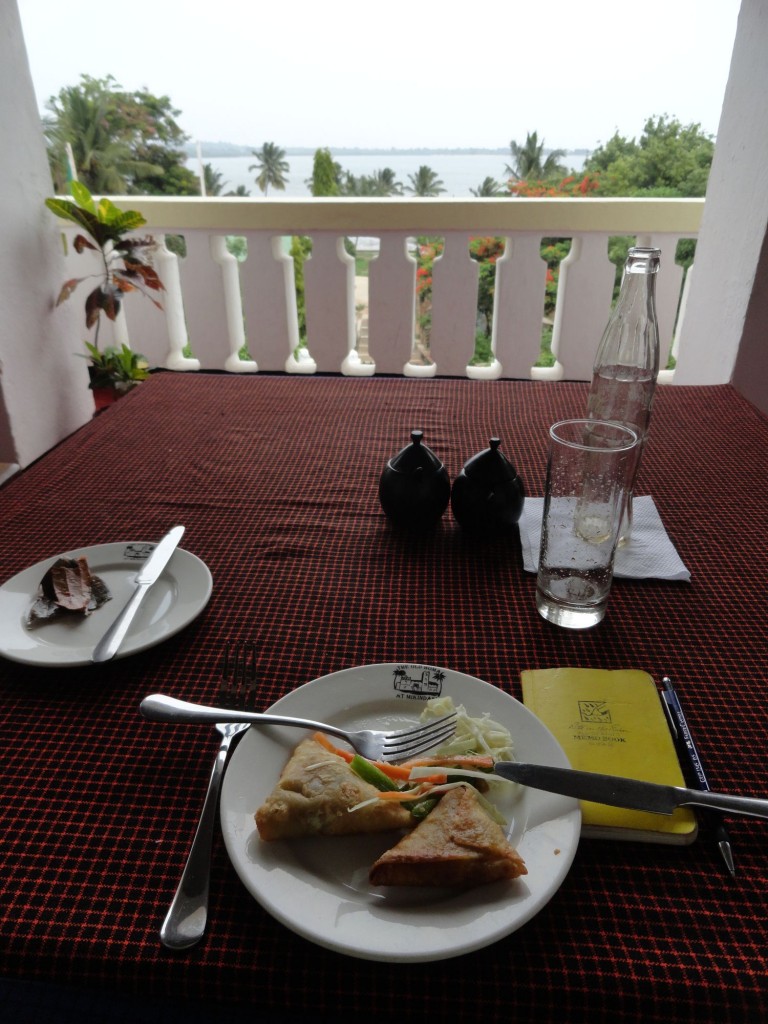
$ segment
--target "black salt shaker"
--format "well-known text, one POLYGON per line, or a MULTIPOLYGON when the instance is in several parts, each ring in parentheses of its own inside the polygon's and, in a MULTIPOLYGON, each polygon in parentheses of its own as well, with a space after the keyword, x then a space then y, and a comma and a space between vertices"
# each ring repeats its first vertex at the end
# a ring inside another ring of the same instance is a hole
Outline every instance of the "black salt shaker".
POLYGON ((402 528, 412 530, 426 530, 437 522, 447 507, 450 497, 450 479, 444 466, 434 453, 423 443, 423 432, 414 429, 411 433, 411 442, 388 462, 379 480, 379 497, 383 510, 392 523, 402 528))

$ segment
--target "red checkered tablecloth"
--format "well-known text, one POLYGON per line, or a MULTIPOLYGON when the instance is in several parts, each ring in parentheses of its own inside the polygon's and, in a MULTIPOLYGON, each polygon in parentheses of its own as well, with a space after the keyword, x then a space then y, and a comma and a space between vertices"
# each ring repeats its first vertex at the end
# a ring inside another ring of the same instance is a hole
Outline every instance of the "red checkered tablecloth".
POLYGON ((154 376, 0 489, 0 581, 59 551, 120 540, 156 540, 176 521, 187 525, 183 546, 206 562, 215 580, 212 598, 200 617, 168 642, 104 666, 58 669, 0 662, 0 975, 32 985, 60 985, 70 999, 106 994, 147 1007, 187 1002, 187 1010, 248 1007, 262 1019, 420 1019, 645 1021, 758 1020, 768 1011, 768 823, 745 818, 730 821, 738 877, 730 879, 706 834, 689 848, 582 840, 569 876, 547 906, 518 932, 479 952, 429 965, 358 961, 310 944, 272 919, 238 882, 219 835, 215 840, 209 924, 204 942, 183 955, 160 946, 157 933, 183 868, 217 745, 214 730, 147 724, 137 713, 140 698, 154 690, 205 703, 216 698, 222 647, 229 639, 256 641, 262 707, 307 680, 356 664, 407 662, 454 667, 520 697, 520 670, 566 665, 640 669, 675 680, 715 788, 768 795, 768 707, 765 699, 768 421, 731 387, 659 387, 638 492, 652 494, 668 532, 692 576, 691 583, 617 580, 604 623, 585 634, 563 631, 541 620, 534 606, 535 578, 523 572, 518 537, 469 539, 446 512, 435 531, 407 539, 390 530, 377 501, 381 469, 418 428, 452 476, 495 435, 532 494, 543 493, 548 425, 584 410, 587 385, 577 383, 159 374, 154 376))

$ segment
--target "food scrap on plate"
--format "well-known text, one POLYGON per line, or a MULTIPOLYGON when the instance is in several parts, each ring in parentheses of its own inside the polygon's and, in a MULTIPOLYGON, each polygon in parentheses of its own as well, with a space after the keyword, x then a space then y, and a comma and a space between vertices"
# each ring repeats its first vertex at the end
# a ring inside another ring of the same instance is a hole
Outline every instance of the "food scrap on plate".
POLYGON ((42 623, 49 622, 66 614, 78 614, 86 616, 111 599, 112 595, 103 580, 90 572, 87 560, 84 556, 73 558, 59 558, 46 572, 38 587, 36 597, 27 615, 26 624, 28 629, 42 623))

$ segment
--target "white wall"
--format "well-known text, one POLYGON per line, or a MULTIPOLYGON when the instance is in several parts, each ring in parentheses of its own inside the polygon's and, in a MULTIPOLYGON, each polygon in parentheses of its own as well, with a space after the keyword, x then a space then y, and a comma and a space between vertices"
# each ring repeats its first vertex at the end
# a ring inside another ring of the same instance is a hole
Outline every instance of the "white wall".
POLYGON ((744 330, 733 376, 733 383, 745 397, 768 415, 768 232, 764 242, 747 313, 744 330))
MULTIPOLYGON (((739 379, 733 376, 751 302, 753 307, 768 285, 768 268, 759 264, 768 226, 768 4, 763 0, 742 0, 728 82, 724 98, 714 158, 710 174, 675 379, 675 383, 719 383, 747 379, 754 389, 752 400, 768 411, 768 382, 758 360, 759 346, 751 347, 755 373, 750 373, 748 349, 739 357, 739 379)), ((759 329, 759 319, 751 312, 752 330, 759 329)), ((768 313, 763 299, 763 314, 768 313)))
POLYGON ((4 464, 27 465, 90 418, 94 410, 92 394, 88 389, 87 363, 73 354, 82 351, 85 331, 82 303, 77 297, 58 309, 53 307, 58 287, 65 277, 59 236, 52 216, 44 206, 44 198, 53 192, 16 1, 4 0, 0 5, 0 222, 4 227, 0 248, 0 479, 4 464))

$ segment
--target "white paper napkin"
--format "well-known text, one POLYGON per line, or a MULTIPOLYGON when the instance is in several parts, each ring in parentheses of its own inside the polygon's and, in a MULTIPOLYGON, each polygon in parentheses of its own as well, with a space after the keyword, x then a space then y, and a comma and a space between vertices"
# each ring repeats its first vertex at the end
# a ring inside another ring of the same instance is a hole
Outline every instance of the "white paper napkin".
MULTIPOLYGON (((619 578, 653 578, 669 580, 690 580, 690 574, 669 538, 651 496, 640 496, 633 499, 633 529, 628 543, 616 550, 614 577, 619 578)), ((535 574, 538 570, 538 563, 544 498, 526 497, 519 525, 525 570, 535 574)))

